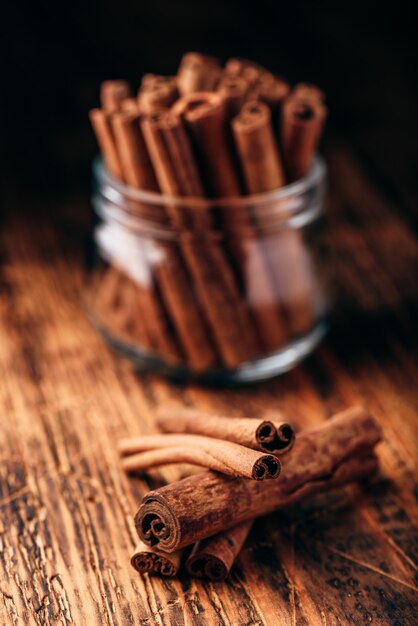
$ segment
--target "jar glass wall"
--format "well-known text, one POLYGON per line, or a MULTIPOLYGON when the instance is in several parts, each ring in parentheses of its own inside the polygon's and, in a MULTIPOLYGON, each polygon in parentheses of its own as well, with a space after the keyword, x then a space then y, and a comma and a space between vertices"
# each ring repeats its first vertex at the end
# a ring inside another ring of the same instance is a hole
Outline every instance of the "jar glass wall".
POLYGON ((322 252, 325 170, 322 160, 316 158, 309 175, 303 179, 278 190, 257 195, 228 199, 173 198, 128 187, 111 177, 99 162, 94 165, 95 187, 92 204, 99 219, 94 231, 96 263, 89 277, 87 299, 89 317, 108 342, 128 357, 141 369, 178 379, 190 378, 213 383, 240 383, 265 379, 288 370, 313 350, 326 332, 328 313, 326 265, 322 252))

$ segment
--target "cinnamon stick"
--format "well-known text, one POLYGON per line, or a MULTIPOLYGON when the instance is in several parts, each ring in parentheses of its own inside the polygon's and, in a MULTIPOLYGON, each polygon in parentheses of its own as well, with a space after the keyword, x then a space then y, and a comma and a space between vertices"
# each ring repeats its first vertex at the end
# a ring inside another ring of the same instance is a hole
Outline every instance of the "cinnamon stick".
POLYGON ((299 83, 293 87, 292 92, 292 96, 296 96, 304 100, 317 100, 323 103, 325 99, 325 95, 323 91, 315 85, 310 83, 299 83))
POLYGON ((229 441, 191 434, 164 434, 162 435, 149 435, 138 438, 124 439, 118 442, 119 452, 127 457, 121 460, 123 469, 128 472, 142 470, 151 467, 171 463, 189 463, 209 468, 230 475, 251 478, 257 481, 278 478, 280 471, 280 461, 272 454, 262 454, 256 451, 229 441))
POLYGON ((120 109, 124 100, 132 97, 132 90, 128 82, 121 80, 108 80, 101 83, 100 90, 100 95, 101 107, 106 111, 110 113, 120 109))
MULTIPOLYGON (((160 355, 170 363, 178 363, 181 359, 181 353, 176 340, 171 331, 162 303, 155 289, 153 271, 150 260, 147 255, 149 246, 138 235, 133 244, 140 265, 135 268, 135 281, 136 289, 121 297, 126 303, 120 319, 121 324, 125 320, 125 327, 130 326, 134 336, 139 341, 145 341, 146 336, 150 341, 140 344, 146 348, 154 347, 160 355), (130 314, 132 319, 127 319, 130 314)), ((113 114, 110 119, 113 138, 123 173, 124 180, 133 187, 153 191, 157 190, 157 184, 151 163, 140 130, 138 113, 122 110, 113 114)), ((157 212, 159 208, 136 202, 132 204, 132 210, 138 215, 153 219, 157 218, 157 212)), ((118 253, 116 249, 113 261, 118 265, 118 253)), ((131 269, 128 264, 124 271, 130 273, 131 269)), ((122 289, 124 284, 121 279, 118 288, 122 289)))
POLYGON ((249 91, 248 96, 248 100, 260 100, 268 105, 272 112, 276 114, 285 98, 288 94, 290 90, 290 86, 288 82, 268 72, 262 72, 257 81, 249 91))
POLYGON ((131 558, 131 564, 134 569, 141 574, 149 573, 150 574, 158 574, 163 576, 172 577, 177 574, 182 560, 183 554, 182 550, 177 551, 170 554, 155 550, 147 545, 143 542, 139 541, 131 558))
POLYGON ((171 106, 178 96, 178 91, 177 80, 173 77, 165 77, 147 74, 143 79, 138 94, 138 107, 142 114, 149 114, 161 109, 167 108, 171 106))
POLYGON ((98 143, 106 166, 109 172, 116 178, 123 181, 122 165, 121 165, 114 138, 111 122, 111 114, 101 109, 94 109, 89 112, 90 120, 98 143))
MULTIPOLYGON (((194 139, 194 143, 205 178, 206 188, 209 194, 218 197, 235 197, 240 195, 241 190, 228 139, 226 124, 226 113, 225 104, 219 94, 201 92, 179 98, 172 111, 181 115, 194 139)), ((237 212, 228 207, 220 212, 222 220, 229 236, 228 240, 231 246, 231 251, 245 284, 254 321, 264 349, 270 352, 282 346, 286 338, 283 322, 277 308, 273 288, 262 253, 244 210, 237 212)), ((252 325, 242 306, 239 309, 245 325, 247 338, 252 325)), ((255 337, 252 342, 255 346, 255 337)))
POLYGON ((288 176, 290 182, 300 179, 308 173, 312 163, 313 157, 316 151, 327 112, 325 106, 319 96, 307 96, 297 91, 291 95, 283 102, 281 117, 281 135, 283 156, 288 176))
POLYGON ((229 59, 225 65, 224 70, 224 75, 233 76, 239 76, 245 78, 251 87, 257 83, 261 75, 267 72, 265 68, 259 64, 253 61, 243 58, 235 57, 229 59))
POLYGON ((255 101, 245 103, 240 113, 232 122, 232 128, 242 169, 244 174, 247 191, 251 194, 274 190, 284 185, 285 179, 271 124, 271 114, 266 104, 255 101))
POLYGON ((142 135, 140 128, 140 117, 138 112, 128 111, 124 110, 114 114, 111 119, 111 123, 125 181, 129 185, 144 190, 157 191, 158 187, 154 172, 142 135))
POLYGON ((230 529, 199 542, 195 545, 185 564, 185 568, 191 577, 204 578, 216 582, 225 580, 230 572, 235 560, 246 540, 253 524, 251 519, 235 526, 230 529))
POLYGON ((195 52, 188 52, 182 58, 178 69, 177 80, 179 90, 182 95, 200 91, 209 91, 214 89, 221 75, 222 70, 219 60, 214 57, 195 52))
MULTIPOLYGON (((251 324, 237 290, 231 270, 216 240, 216 235, 209 230, 211 218, 205 207, 188 207, 184 209, 177 203, 173 202, 167 209, 174 227, 196 231, 183 234, 180 239, 182 253, 194 282, 197 293, 203 306, 203 311, 224 363, 228 367, 236 367, 254 356, 258 352, 254 336, 251 332, 251 324)), ((142 122, 144 135, 161 190, 167 195, 178 196, 202 197, 204 193, 202 184, 190 143, 180 118, 170 111, 145 118, 142 122)))
POLYGON ((313 493, 322 492, 364 478, 376 469, 378 461, 372 450, 380 439, 380 429, 372 417, 362 408, 355 408, 338 415, 316 428, 300 434, 292 450, 283 460, 283 474, 279 481, 270 481, 268 486, 260 482, 233 478, 225 475, 208 472, 182 480, 150 492, 144 497, 135 519, 136 527, 140 538, 148 544, 170 552, 228 529, 244 521, 264 515, 313 493))
MULTIPOLYGON (((312 328, 315 320, 314 307, 315 284, 313 280, 310 260, 299 231, 287 228, 281 232, 279 229, 263 239, 264 246, 275 288, 276 298, 281 302, 291 335, 300 335, 312 328)), ((245 104, 240 113, 231 123, 249 193, 259 193, 274 190, 283 186, 285 182, 284 174, 274 136, 269 108, 262 102, 250 102, 245 104)), ((261 229, 266 220, 265 209, 258 208, 255 212, 255 218, 261 229)), ((272 202, 266 206, 271 207, 272 202)))
POLYGON ((238 113, 245 101, 249 88, 249 82, 244 78, 239 76, 225 75, 218 84, 217 91, 220 95, 226 106, 228 119, 232 117, 238 113))
POLYGON ((294 443, 295 435, 293 427, 284 420, 283 416, 276 414, 274 421, 268 420, 259 420, 255 418, 241 417, 231 417, 215 415, 196 409, 167 407, 159 410, 157 417, 157 424, 162 431, 170 433, 189 433, 231 441, 250 448, 279 455, 289 451, 294 443))

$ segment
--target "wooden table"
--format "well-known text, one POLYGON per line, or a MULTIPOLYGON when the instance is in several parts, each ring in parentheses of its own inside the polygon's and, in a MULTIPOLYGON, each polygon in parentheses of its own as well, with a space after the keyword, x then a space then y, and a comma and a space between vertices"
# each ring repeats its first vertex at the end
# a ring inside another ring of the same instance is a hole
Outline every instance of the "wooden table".
POLYGON ((83 223, 76 221, 76 201, 52 210, 55 219, 9 217, 1 232, 0 329, 0 508, 0 624, 113 624, 287 625, 346 624, 412 625, 418 622, 418 484, 417 480, 418 392, 417 338, 414 331, 417 296, 417 243, 395 204, 376 188, 352 153, 334 146, 328 152, 332 185, 329 210, 330 250, 336 275, 337 299, 333 331, 316 354, 292 372, 276 380, 250 388, 221 391, 174 387, 156 378, 135 376, 128 363, 113 355, 88 324, 81 306, 83 273, 82 250, 83 223), (166 400, 232 414, 262 415, 266 409, 279 408, 311 425, 352 404, 365 403, 383 426, 384 440, 379 449, 381 472, 371 482, 312 500, 261 520, 256 524, 227 583, 203 584, 184 576, 171 580, 138 576, 128 563, 136 538, 132 516, 145 490, 181 475, 181 468, 152 472, 146 481, 125 478, 119 470, 115 442, 119 437, 152 431, 155 409, 166 400))

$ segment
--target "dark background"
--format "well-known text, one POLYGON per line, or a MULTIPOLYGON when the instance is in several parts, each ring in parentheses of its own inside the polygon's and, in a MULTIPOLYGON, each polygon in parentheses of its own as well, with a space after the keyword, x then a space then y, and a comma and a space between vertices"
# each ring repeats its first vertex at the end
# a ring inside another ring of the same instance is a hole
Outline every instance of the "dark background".
POLYGON ((87 118, 88 109, 97 105, 99 82, 106 78, 128 78, 136 87, 143 72, 173 73, 183 52, 189 50, 208 52, 226 58, 232 55, 252 58, 294 81, 304 80, 318 83, 327 93, 330 113, 324 148, 342 142, 353 150, 370 175, 392 198, 412 227, 416 227, 415 200, 417 196, 418 134, 415 22, 400 3, 370 2, 286 2, 257 0, 247 3, 236 0, 201 2, 189 0, 181 2, 124 0, 109 2, 75 0, 70 3, 29 2, 8 6, 3 22, 0 63, 1 71, 1 188, 4 199, 11 203, 16 194, 34 198, 88 197, 90 162, 97 148, 87 118))

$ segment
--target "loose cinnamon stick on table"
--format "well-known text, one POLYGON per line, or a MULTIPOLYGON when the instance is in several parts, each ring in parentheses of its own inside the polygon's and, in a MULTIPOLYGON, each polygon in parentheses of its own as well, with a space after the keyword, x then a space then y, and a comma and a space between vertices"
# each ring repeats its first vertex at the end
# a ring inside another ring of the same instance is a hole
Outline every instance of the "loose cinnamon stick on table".
MULTIPOLYGON (((216 197, 238 197, 241 192, 240 186, 232 156, 231 147, 228 141, 225 104, 219 94, 201 92, 182 97, 174 105, 173 112, 181 115, 194 139, 194 144, 202 169, 205 173, 205 184, 209 195, 216 197)), ((221 218, 226 229, 231 250, 248 292, 251 310, 257 331, 264 349, 270 352, 282 346, 286 337, 283 322, 280 317, 266 263, 252 229, 244 208, 236 210, 227 206, 221 213, 221 218)), ((244 307, 237 305, 248 338, 252 326, 244 307)), ((258 340, 254 336, 253 345, 258 340)))
POLYGON ((158 574, 169 577, 175 576, 178 573, 184 552, 181 550, 169 554, 155 550, 147 545, 143 542, 139 541, 131 558, 131 564, 134 569, 141 574, 147 573, 152 574, 158 574))
POLYGON ((188 52, 182 58, 178 69, 177 80, 179 90, 182 95, 200 91, 209 91, 215 88, 218 81, 221 75, 222 69, 219 60, 215 57, 195 52, 188 52))
POLYGON ((128 98, 131 98, 133 94, 130 84, 123 80, 108 80, 101 83, 100 92, 100 97, 101 107, 106 111, 110 113, 121 108, 123 101, 128 98))
POLYGON ((234 563, 234 562, 246 540, 251 529, 253 521, 249 520, 241 523, 228 530, 208 538, 197 543, 185 563, 185 567, 190 576, 200 578, 206 578, 212 581, 218 582, 226 579, 234 563))
MULTIPOLYGON (((216 240, 216 235, 210 231, 210 216, 205 206, 197 206, 184 209, 174 202, 167 209, 174 227, 189 230, 181 235, 180 242, 182 253, 195 285, 196 291, 203 305, 203 312, 224 364, 228 367, 235 367, 255 356, 257 349, 254 345, 249 319, 245 317, 245 310, 234 283, 231 269, 216 240)), ((168 195, 198 197, 204 196, 203 188, 190 143, 180 118, 171 112, 164 112, 160 114, 147 117, 142 121, 144 135, 161 190, 168 195)))
MULTIPOLYGON (((287 229, 282 232, 278 231, 265 237, 263 241, 271 273, 274 280, 276 296, 282 305, 291 334, 299 335, 311 329, 314 324, 314 303, 315 285, 313 281, 309 257, 299 231, 287 229)), ((239 114, 231 123, 247 187, 248 193, 257 193, 275 190, 285 185, 285 178, 271 123, 271 116, 268 106, 261 102, 247 102, 239 114)), ((266 210, 258 208, 255 212, 255 218, 261 229, 268 219, 266 210)), ((272 207, 273 201, 266 208, 272 207)))
POLYGON ((277 413, 274 420, 259 420, 255 418, 218 416, 195 409, 167 407, 159 410, 157 414, 157 424, 162 431, 170 433, 191 433, 231 441, 250 448, 279 455, 289 451, 294 443, 295 435, 293 427, 285 421, 285 417, 277 413))
POLYGON ((281 112, 281 137, 283 156, 287 174, 290 182, 300 179, 308 173, 312 163, 313 157, 316 151, 327 112, 326 108, 319 96, 313 97, 302 94, 297 92, 292 94, 284 101, 281 112))
POLYGON ((262 482, 239 479, 212 472, 206 472, 180 481, 150 492, 144 497, 135 518, 136 528, 141 539, 149 545, 170 552, 228 529, 244 521, 264 515, 314 493, 321 492, 364 478, 376 469, 378 461, 372 450, 380 439, 381 434, 377 423, 360 406, 337 415, 317 428, 300 433, 290 453, 283 458, 283 473, 278 481, 269 481, 268 486, 262 482))
POLYGON ((254 450, 229 441, 196 435, 188 434, 164 434, 162 435, 150 435, 132 439, 126 439, 119 441, 118 446, 119 452, 126 457, 121 460, 122 468, 128 472, 142 470, 149 467, 172 463, 189 463, 203 466, 230 475, 251 478, 257 481, 267 479, 278 478, 280 471, 280 461, 273 455, 260 453, 254 450))

